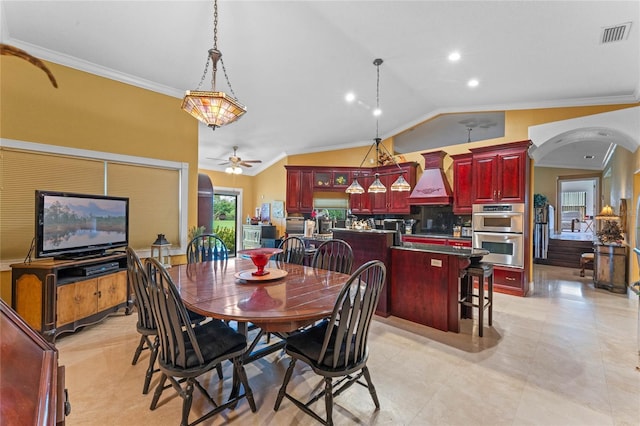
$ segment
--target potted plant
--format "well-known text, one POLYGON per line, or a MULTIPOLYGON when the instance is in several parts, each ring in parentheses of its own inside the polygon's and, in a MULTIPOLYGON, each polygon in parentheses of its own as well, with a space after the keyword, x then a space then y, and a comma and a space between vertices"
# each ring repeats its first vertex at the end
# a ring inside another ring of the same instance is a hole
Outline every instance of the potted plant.
POLYGON ((615 220, 604 220, 603 222, 602 229, 596 232, 598 239, 601 244, 620 244, 623 239, 622 231, 617 221, 615 220))

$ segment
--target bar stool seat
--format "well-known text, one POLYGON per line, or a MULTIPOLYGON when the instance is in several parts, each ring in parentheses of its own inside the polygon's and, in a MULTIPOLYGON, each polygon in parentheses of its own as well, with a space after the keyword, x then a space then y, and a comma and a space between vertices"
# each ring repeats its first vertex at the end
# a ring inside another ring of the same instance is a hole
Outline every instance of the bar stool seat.
POLYGON ((478 329, 478 333, 479 337, 483 337, 484 320, 484 310, 488 308, 488 325, 492 327, 493 288, 493 264, 482 262, 468 265, 465 276, 461 280, 460 297, 458 302, 461 306, 461 318, 472 318, 472 308, 478 308, 478 318, 479 322, 478 329), (478 278, 478 294, 474 293, 474 286, 475 278, 478 278), (487 290, 485 295, 485 280, 487 285, 487 290))
POLYGON ((592 252, 586 252, 588 253, 583 253, 581 254, 580 263, 581 269, 580 273, 580 277, 584 277, 585 275, 585 269, 588 264, 593 264, 594 260, 594 253, 592 252))

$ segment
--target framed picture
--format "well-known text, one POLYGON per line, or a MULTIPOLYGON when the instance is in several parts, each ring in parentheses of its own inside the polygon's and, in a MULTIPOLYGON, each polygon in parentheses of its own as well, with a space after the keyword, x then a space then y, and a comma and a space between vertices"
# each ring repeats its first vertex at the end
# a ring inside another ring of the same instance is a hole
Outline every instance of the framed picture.
POLYGON ((273 201, 272 204, 272 213, 274 218, 283 218, 284 216, 284 201, 273 201))
POLYGON ((260 220, 264 222, 269 222, 270 220, 270 204, 268 203, 262 203, 260 211, 260 220))

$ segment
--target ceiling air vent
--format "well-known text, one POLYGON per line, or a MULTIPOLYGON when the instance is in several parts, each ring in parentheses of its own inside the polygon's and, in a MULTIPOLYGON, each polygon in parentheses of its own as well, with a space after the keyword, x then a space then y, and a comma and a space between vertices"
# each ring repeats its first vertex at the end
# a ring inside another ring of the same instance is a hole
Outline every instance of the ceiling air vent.
POLYGON ((626 23, 620 24, 614 26, 606 27, 602 28, 601 40, 601 44, 605 44, 624 40, 628 38, 629 33, 631 25, 631 21, 626 23))

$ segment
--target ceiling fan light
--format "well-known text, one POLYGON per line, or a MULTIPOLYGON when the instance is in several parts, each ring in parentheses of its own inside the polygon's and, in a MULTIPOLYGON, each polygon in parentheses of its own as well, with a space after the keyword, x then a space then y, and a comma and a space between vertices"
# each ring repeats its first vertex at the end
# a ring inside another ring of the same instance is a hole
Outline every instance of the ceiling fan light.
POLYGON ((374 181, 369 187, 367 191, 369 193, 386 193, 387 189, 386 188, 381 182, 379 179, 379 175, 377 173, 374 181))
POLYGON ((400 192, 407 192, 411 190, 411 186, 410 185, 405 179, 402 174, 401 174, 391 186, 391 191, 400 192))
POLYGON ((225 173, 229 174, 233 174, 234 172, 233 168, 230 166, 225 169, 225 173))
POLYGON ((243 173, 242 169, 241 168, 236 166, 235 168, 234 166, 233 174, 234 174, 238 175, 243 173))
POLYGON ((210 127, 214 128, 229 124, 235 121, 246 113, 247 109, 235 99, 223 92, 197 91, 186 91, 181 108, 200 121, 210 127))
POLYGON ((351 194, 361 194, 365 192, 364 188, 361 186, 356 177, 354 180, 349 187, 346 188, 345 192, 351 194))

